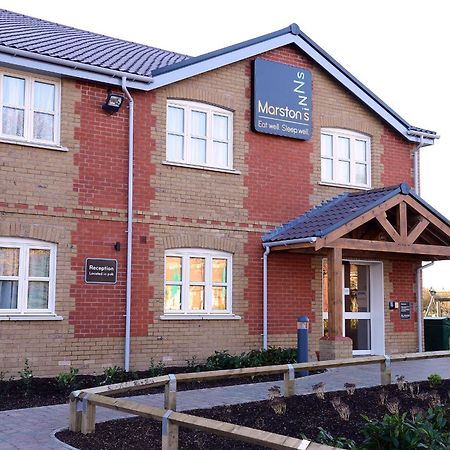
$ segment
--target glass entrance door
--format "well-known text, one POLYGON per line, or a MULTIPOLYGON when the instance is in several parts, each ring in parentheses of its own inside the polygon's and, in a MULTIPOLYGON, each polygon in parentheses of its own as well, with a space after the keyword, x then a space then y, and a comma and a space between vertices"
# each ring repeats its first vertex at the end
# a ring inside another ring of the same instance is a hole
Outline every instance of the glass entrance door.
POLYGON ((344 324, 345 336, 350 337, 353 342, 353 354, 371 354, 372 347, 371 338, 371 318, 370 265, 364 264, 359 264, 346 262, 344 265, 343 275, 344 281, 344 324))

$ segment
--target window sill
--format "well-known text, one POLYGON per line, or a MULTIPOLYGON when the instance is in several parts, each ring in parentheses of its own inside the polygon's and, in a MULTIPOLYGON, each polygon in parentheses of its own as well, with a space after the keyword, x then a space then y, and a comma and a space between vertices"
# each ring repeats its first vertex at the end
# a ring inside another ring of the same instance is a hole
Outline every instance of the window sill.
POLYGON ((240 320, 242 317, 232 314, 165 314, 160 316, 160 320, 240 320))
POLYGON ((234 169, 230 169, 214 167, 197 165, 178 162, 169 161, 165 160, 160 164, 171 166, 182 167, 202 170, 207 171, 219 172, 223 173, 227 173, 232 174, 239 175, 242 173, 239 171, 234 169))
POLYGON ((15 314, 5 315, 0 315, 0 321, 62 321, 64 317, 55 315, 41 315, 35 314, 31 315, 21 314, 13 315, 15 314))
POLYGON ((70 150, 66 147, 56 145, 48 144, 37 142, 26 141, 10 139, 4 137, 0 137, 0 143, 4 143, 21 146, 38 148, 58 151, 67 152, 70 150))
POLYGON ((372 188, 369 186, 361 186, 348 184, 329 182, 322 181, 317 183, 322 186, 326 186, 344 188, 354 189, 361 190, 369 190, 372 188))

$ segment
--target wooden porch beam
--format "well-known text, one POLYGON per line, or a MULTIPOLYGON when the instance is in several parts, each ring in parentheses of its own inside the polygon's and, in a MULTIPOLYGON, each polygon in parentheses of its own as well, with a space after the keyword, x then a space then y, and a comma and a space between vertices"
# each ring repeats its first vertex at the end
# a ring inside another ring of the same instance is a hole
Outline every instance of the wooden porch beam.
POLYGON ((343 294, 342 271, 342 248, 330 248, 327 253, 328 267, 328 325, 329 337, 343 336, 343 294))
POLYGON ((407 241, 407 205, 404 201, 399 204, 399 222, 400 238, 400 242, 402 243, 406 243, 407 241))
POLYGON ((429 224, 429 222, 426 218, 421 217, 419 221, 411 231, 408 236, 407 239, 407 243, 411 244, 415 244, 414 243, 421 234, 426 228, 429 224))
POLYGON ((392 225, 387 219, 386 215, 386 211, 376 216, 377 221, 378 221, 383 228, 389 235, 393 240, 394 242, 398 242, 402 239, 398 233, 392 225))
POLYGON ((360 250, 382 252, 399 253, 448 257, 450 260, 450 247, 433 245, 417 244, 403 244, 392 242, 364 240, 341 238, 334 241, 330 246, 331 247, 352 250, 360 250))

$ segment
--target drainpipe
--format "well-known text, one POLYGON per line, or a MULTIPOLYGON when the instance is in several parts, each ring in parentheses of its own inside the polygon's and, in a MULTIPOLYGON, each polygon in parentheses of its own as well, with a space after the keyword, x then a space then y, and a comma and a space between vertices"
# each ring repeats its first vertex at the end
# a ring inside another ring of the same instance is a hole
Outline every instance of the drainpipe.
POLYGON ((122 76, 122 90, 128 99, 129 103, 129 122, 128 145, 128 195, 127 218, 127 242, 126 283, 126 301, 125 324, 125 336, 124 365, 125 371, 129 372, 130 360, 131 312, 131 299, 132 265, 132 250, 133 228, 133 180, 134 144, 134 101, 126 86, 127 77, 122 76))
POLYGON ((263 243, 264 250, 263 259, 263 349, 267 351, 268 345, 268 287, 267 266, 268 260, 267 258, 270 252, 271 247, 287 246, 302 243, 312 243, 316 241, 316 237, 310 237, 306 238, 302 238, 290 240, 286 240, 267 243, 263 243))
POLYGON ((416 297, 418 316, 418 351, 423 353, 423 335, 422 328, 423 322, 422 293, 421 273, 424 269, 433 265, 435 261, 432 261, 420 267, 416 270, 416 297))
POLYGON ((414 190, 417 195, 419 195, 420 188, 419 177, 419 152, 422 147, 424 147, 424 138, 433 139, 438 139, 441 137, 436 134, 418 131, 413 130, 409 130, 408 133, 410 135, 416 136, 420 138, 418 145, 413 149, 414 161, 414 190))

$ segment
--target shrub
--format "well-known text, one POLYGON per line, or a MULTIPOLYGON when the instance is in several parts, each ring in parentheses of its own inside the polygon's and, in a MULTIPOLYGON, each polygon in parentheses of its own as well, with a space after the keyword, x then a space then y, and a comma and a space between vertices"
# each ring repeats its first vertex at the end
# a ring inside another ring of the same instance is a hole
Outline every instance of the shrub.
POLYGON ((439 374, 433 373, 435 374, 430 374, 428 377, 428 381, 431 388, 434 388, 439 386, 442 382, 442 378, 439 374))
POLYGON ((25 394, 29 393, 34 376, 28 359, 25 359, 24 367, 23 370, 19 371, 18 373, 25 387, 25 394))
POLYGON ((164 375, 165 371, 165 364, 161 361, 159 361, 156 365, 153 358, 151 358, 149 368, 148 370, 150 377, 154 377, 164 375))
POLYGON ((353 450, 357 449, 355 442, 353 440, 342 437, 334 437, 326 430, 318 426, 319 432, 315 439, 316 442, 338 448, 353 450))
POLYGON ((118 366, 115 366, 111 367, 107 367, 104 371, 104 380, 99 384, 104 385, 119 383, 125 381, 126 377, 126 373, 124 369, 118 366))
POLYGON ((228 350, 221 351, 215 351, 214 354, 208 357, 204 366, 205 370, 211 370, 234 369, 240 367, 240 360, 241 356, 234 356, 229 354, 228 350))
POLYGON ((446 449, 450 438, 449 426, 450 424, 450 412, 448 408, 442 407, 431 408, 424 414, 418 413, 409 418, 407 417, 407 413, 400 415, 385 415, 382 420, 364 418, 367 422, 363 427, 362 432, 365 438, 361 448, 369 450, 412 450, 423 448, 436 450, 441 449, 446 449))
POLYGON ((59 388, 64 391, 68 390, 72 390, 75 388, 76 380, 76 375, 78 374, 79 370, 80 369, 71 367, 69 372, 63 372, 59 374, 55 378, 59 388))

